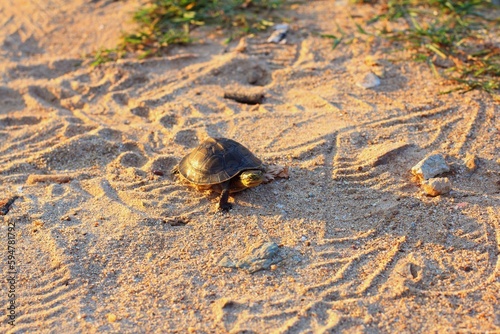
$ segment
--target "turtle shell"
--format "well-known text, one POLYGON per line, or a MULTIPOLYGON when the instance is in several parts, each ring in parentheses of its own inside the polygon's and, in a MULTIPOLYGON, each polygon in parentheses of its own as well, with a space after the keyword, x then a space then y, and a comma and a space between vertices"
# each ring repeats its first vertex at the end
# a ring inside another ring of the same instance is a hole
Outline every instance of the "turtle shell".
POLYGON ((190 153, 183 158, 180 163, 178 169, 180 174, 189 181, 198 185, 209 185, 218 184, 228 180, 239 174, 240 172, 251 169, 262 169, 262 162, 256 157, 244 146, 233 140, 225 138, 208 138, 190 153))

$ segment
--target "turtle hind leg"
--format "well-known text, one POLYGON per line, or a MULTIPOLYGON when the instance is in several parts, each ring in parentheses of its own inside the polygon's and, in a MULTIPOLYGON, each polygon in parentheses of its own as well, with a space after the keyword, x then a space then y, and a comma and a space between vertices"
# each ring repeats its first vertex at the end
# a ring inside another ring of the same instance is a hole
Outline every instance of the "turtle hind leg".
POLYGON ((219 202, 218 207, 219 210, 225 212, 229 211, 232 207, 232 205, 228 202, 229 196, 230 181, 229 180, 221 184, 222 188, 222 190, 219 202))

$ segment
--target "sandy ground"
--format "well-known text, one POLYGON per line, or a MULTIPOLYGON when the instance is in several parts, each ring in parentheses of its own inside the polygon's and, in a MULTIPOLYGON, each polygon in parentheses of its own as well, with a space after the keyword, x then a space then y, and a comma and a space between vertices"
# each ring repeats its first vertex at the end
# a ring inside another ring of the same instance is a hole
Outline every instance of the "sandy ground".
POLYGON ((339 1, 320 1, 298 6, 288 15, 292 27, 285 46, 265 43, 269 33, 247 38, 245 50, 235 51, 238 41, 223 46, 221 35, 208 36, 202 44, 172 49, 166 56, 144 60, 127 59, 92 68, 80 57, 96 49, 115 45, 138 1, 0 1, 0 200, 16 199, 1 220, 2 276, 9 276, 7 245, 15 239, 16 305, 15 326, 8 325, 9 283, 2 283, 0 293, 0 332, 32 333, 107 332, 237 333, 438 332, 500 332, 500 108, 487 94, 475 91, 464 94, 437 95, 444 87, 425 64, 391 60, 402 55, 389 52, 381 41, 360 40, 332 49, 332 40, 317 35, 353 31, 352 19, 362 22, 376 12, 371 6, 353 7, 339 1), (217 194, 195 191, 169 173, 181 158, 209 136, 233 138, 249 148, 266 163, 289 166, 290 179, 279 179, 230 197, 235 207, 229 214, 216 213, 217 194), (452 171, 446 174, 453 186, 449 195, 427 197, 409 169, 431 153, 443 153, 452 171), (256 273, 221 266, 225 259, 238 262, 262 242, 276 242, 282 261, 256 273), (249 105, 222 98, 226 89, 251 86, 265 93, 263 104, 249 105), (365 90, 357 85, 370 70, 382 76, 380 86, 365 90), (476 155, 477 169, 469 170, 465 164, 466 154, 476 155))

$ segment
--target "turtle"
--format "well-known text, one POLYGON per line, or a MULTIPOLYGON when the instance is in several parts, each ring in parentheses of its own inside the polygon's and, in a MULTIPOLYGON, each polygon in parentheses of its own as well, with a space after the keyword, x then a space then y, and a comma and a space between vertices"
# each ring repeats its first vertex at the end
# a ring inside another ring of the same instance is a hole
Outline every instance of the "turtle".
POLYGON ((175 170, 181 177, 197 187, 200 191, 210 189, 221 194, 219 200, 218 209, 222 211, 229 211, 233 206, 228 202, 229 194, 253 187, 257 186, 264 181, 265 168, 261 160, 256 157, 251 151, 241 144, 231 139, 225 138, 214 138, 210 137, 205 140, 197 147, 183 158, 175 170))

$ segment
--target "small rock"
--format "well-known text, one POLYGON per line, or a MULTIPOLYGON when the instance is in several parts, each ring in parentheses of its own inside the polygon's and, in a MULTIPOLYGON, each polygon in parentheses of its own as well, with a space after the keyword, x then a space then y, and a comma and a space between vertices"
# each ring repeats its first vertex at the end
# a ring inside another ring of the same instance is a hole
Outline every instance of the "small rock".
POLYGON ((230 99, 240 103, 248 104, 252 105, 257 104, 261 104, 264 98, 264 94, 263 90, 259 88, 237 87, 232 86, 232 87, 225 89, 223 98, 230 99))
POLYGON ((464 158, 464 163, 469 172, 474 172, 477 168, 478 160, 475 154, 467 153, 465 159, 464 158))
POLYGON ((435 55, 435 56, 431 58, 432 63, 437 66, 443 68, 449 68, 455 66, 455 63, 449 58, 442 58, 441 56, 435 55))
POLYGON ((422 187, 425 193, 430 196, 434 197, 440 195, 449 193, 451 190, 451 184, 448 178, 431 178, 431 179, 423 181, 422 183, 422 187))
POLYGON ((247 270, 250 274, 261 270, 268 269, 274 264, 278 263, 283 260, 279 253, 279 247, 276 243, 272 242, 267 242, 259 245, 250 249, 241 260, 237 261, 231 261, 228 257, 224 257, 218 264, 219 266, 231 268, 237 268, 247 270))
POLYGON ((155 175, 160 176, 164 176, 164 172, 160 170, 152 170, 152 173, 155 175))
POLYGON ((288 32, 289 28, 289 24, 278 24, 274 26, 274 30, 275 30, 267 40, 268 43, 278 43, 282 44, 286 43, 286 36, 288 32))
POLYGON ((252 71, 247 74, 247 81, 248 83, 253 85, 259 81, 260 77, 259 73, 252 71))
POLYGON ((256 64, 250 65, 245 69, 247 83, 254 86, 264 86, 268 81, 270 77, 270 74, 267 68, 264 64, 258 63, 254 63, 256 64))
POLYGON ((63 216, 59 219, 61 219, 61 221, 71 221, 71 218, 68 216, 63 216))
POLYGON ((416 279, 418 276, 418 268, 415 264, 411 263, 409 265, 409 271, 413 278, 414 279, 416 279))
POLYGON ((412 167, 411 172, 418 177, 423 180, 427 180, 436 176, 443 173, 451 171, 445 160, 444 156, 441 154, 435 154, 422 159, 416 166, 412 167))
POLYGON ((241 53, 245 52, 247 49, 248 45, 246 37, 242 37, 239 42, 237 46, 235 47, 234 51, 241 53))
POLYGON ((362 88, 367 89, 373 88, 380 85, 381 82, 378 76, 371 72, 365 75, 365 76, 360 82, 356 83, 357 86, 362 88))
POLYGON ((108 321, 111 323, 115 322, 117 320, 117 316, 116 315, 112 313, 108 313, 107 316, 108 321))

